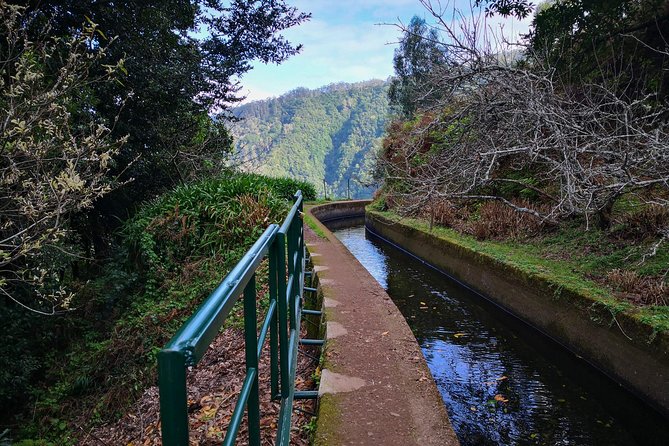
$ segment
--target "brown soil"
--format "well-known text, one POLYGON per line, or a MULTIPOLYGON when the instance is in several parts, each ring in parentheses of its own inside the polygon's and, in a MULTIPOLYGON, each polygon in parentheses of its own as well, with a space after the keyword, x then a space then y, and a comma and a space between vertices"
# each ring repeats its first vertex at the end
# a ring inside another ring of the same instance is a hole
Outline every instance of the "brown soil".
POLYGON ((326 357, 321 385, 322 399, 315 444, 329 445, 457 445, 458 441, 452 429, 445 408, 418 344, 402 315, 386 293, 367 271, 333 235, 323 227, 328 239, 324 240, 307 228, 306 238, 324 298, 328 336, 326 347, 326 357))
MULTIPOLYGON (((188 372, 188 391, 190 444, 206 446, 221 444, 243 383, 245 368, 243 330, 228 328, 220 333, 198 365, 188 372)), ((80 444, 89 446, 118 445, 138 446, 161 445, 159 414, 158 388, 154 386, 146 390, 132 410, 116 423, 97 428, 86 434, 80 444)), ((260 362, 261 432, 263 445, 274 445, 280 403, 270 401, 269 364, 269 353, 267 343, 260 362)), ((308 445, 310 433, 305 428, 311 417, 304 412, 314 413, 314 401, 296 401, 294 406, 299 410, 293 412, 291 444, 302 446, 308 445)), ((313 390, 315 385, 310 377, 318 364, 307 355, 299 354, 296 385, 299 390, 313 390)), ((247 428, 245 420, 241 426, 236 445, 247 445, 247 428)), ((308 352, 310 356, 317 356, 315 352, 308 352)))

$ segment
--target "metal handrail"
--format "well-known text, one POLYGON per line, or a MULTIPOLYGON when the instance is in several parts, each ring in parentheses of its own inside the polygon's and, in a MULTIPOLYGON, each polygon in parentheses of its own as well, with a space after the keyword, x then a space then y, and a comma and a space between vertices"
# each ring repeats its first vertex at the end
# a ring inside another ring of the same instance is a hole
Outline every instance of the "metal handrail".
POLYGON ((269 332, 271 398, 281 400, 276 444, 281 446, 289 444, 296 367, 300 326, 301 305, 304 283, 304 235, 302 222, 303 198, 299 190, 295 196, 295 202, 282 225, 271 224, 219 285, 184 324, 158 354, 158 366, 162 439, 165 446, 185 446, 189 445, 186 375, 187 367, 197 365, 242 294, 244 303, 244 316, 246 376, 223 443, 228 446, 234 444, 246 407, 250 446, 260 445, 260 419, 258 377, 258 361, 269 332), (269 260, 269 306, 258 337, 256 333, 256 270, 267 256, 269 260))

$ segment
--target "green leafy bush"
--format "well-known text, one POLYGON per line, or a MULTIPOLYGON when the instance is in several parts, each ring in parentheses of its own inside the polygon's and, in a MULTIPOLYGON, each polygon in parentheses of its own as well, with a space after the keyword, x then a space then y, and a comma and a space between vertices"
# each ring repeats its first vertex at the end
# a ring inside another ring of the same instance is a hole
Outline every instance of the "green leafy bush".
POLYGON ((123 234, 135 264, 143 270, 154 268, 169 271, 180 266, 184 259, 199 256, 209 256, 252 243, 262 232, 269 223, 280 221, 298 188, 302 190, 305 199, 314 199, 316 195, 315 189, 311 184, 284 178, 273 178, 251 174, 233 174, 224 178, 212 179, 191 185, 179 187, 172 192, 159 197, 142 208, 138 214, 124 225, 123 234))

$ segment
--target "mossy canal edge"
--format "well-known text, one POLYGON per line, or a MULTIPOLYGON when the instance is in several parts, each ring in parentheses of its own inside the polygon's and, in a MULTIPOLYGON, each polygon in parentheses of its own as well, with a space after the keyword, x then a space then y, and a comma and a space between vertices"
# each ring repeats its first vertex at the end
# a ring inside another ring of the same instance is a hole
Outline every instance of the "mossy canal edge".
POLYGON ((485 250, 483 246, 449 231, 430 229, 429 224, 422 221, 372 209, 366 208, 366 226, 373 232, 445 273, 564 346, 640 397, 669 418, 669 332, 662 325, 652 324, 643 313, 631 305, 616 299, 601 288, 573 280, 562 280, 548 272, 501 255, 496 256, 485 250))

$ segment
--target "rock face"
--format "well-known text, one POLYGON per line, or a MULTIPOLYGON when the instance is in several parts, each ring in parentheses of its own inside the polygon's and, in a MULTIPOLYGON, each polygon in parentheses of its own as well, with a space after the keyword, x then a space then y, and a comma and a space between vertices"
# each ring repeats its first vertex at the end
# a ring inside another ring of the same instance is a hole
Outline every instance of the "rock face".
POLYGON ((309 181, 318 186, 320 195, 324 193, 323 179, 325 180, 328 197, 346 197, 350 194, 351 198, 369 198, 375 188, 370 186, 375 150, 385 130, 388 114, 387 83, 379 80, 353 84, 334 84, 314 90, 298 89, 276 98, 252 102, 235 108, 233 113, 242 120, 232 126, 238 159, 244 163, 241 168, 275 176, 287 176, 309 181))

